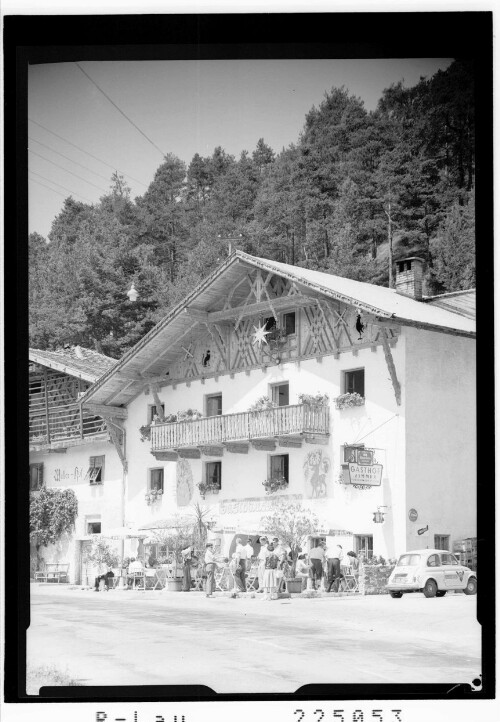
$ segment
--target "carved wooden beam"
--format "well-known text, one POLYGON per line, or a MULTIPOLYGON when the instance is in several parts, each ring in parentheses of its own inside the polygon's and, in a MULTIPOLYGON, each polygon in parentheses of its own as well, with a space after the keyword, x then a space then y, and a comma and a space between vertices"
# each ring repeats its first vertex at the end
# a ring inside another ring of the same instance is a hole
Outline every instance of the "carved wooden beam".
POLYGON ((198 447, 202 454, 206 456, 222 457, 225 449, 221 446, 210 445, 204 445, 198 447))
POLYGON ((198 448, 185 448, 183 449, 179 448, 174 450, 178 453, 180 458, 193 459, 197 459, 201 458, 201 454, 198 448))
POLYGON ((223 444, 226 450, 231 453, 248 454, 249 448, 249 443, 234 443, 224 442, 223 444))
POLYGON ((323 445, 327 445, 329 441, 329 440, 328 436, 310 435, 305 435, 304 438, 305 442, 311 444, 323 445))
POLYGON ((158 395, 158 385, 150 383, 149 387, 154 399, 156 407, 157 413, 160 419, 160 421, 164 421, 164 413, 162 407, 162 403, 158 395))
POLYGON ((112 423, 108 427, 108 431, 110 435, 112 441, 117 451, 119 457, 122 463, 123 468, 126 473, 128 466, 127 461, 124 454, 123 448, 121 444, 118 432, 116 428, 112 423))
MULTIPOLYGON (((237 316, 241 317, 256 315, 271 310, 270 303, 268 300, 262 302, 249 304, 227 309, 220 311, 209 312, 206 320, 210 323, 231 319, 237 316)), ((272 299, 272 306, 275 311, 295 307, 308 306, 316 303, 316 298, 309 297, 301 295, 292 295, 272 299)))
POLYGON ((302 437, 278 437, 278 444, 280 447, 301 448, 302 446, 302 437))
POLYGON ((151 451, 152 455, 159 461, 178 461, 179 456, 176 452, 170 451, 151 451))
POLYGON ((276 447, 276 443, 274 439, 261 439, 259 440, 252 440, 251 443, 254 449, 259 450, 273 451, 276 447))
POLYGON ((127 419, 128 415, 127 409, 119 407, 115 407, 107 405, 102 405, 83 402, 84 407, 97 415, 104 417, 111 417, 123 419, 127 419))
POLYGON ((396 401, 398 406, 401 406, 401 387, 397 377, 395 366, 388 340, 386 330, 384 326, 380 326, 380 335, 382 342, 385 357, 395 394, 396 401))

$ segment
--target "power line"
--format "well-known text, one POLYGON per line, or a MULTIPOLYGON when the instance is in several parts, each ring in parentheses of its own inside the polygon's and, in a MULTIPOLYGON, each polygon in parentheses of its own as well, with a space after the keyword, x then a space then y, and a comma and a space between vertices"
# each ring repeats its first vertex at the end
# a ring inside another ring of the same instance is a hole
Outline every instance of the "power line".
POLYGON ((47 145, 29 136, 29 140, 33 141, 54 153, 73 163, 94 174, 100 178, 106 181, 110 181, 110 177, 105 177, 86 166, 80 163, 61 153, 47 145))
POLYGON ((72 142, 68 140, 51 130, 34 120, 30 118, 28 120, 61 140, 66 143, 74 147, 83 153, 87 155, 115 171, 116 171, 145 187, 148 185, 144 183, 124 172, 112 165, 95 156, 72 142))
POLYGON ((107 99, 134 128, 157 150, 158 150, 164 158, 167 155, 135 124, 118 106, 105 92, 88 74, 78 63, 74 63, 81 71, 92 83, 107 99))
POLYGON ((28 171, 33 174, 38 176, 43 179, 74 195, 76 195, 89 202, 93 203, 95 202, 91 200, 78 193, 73 190, 66 187, 49 179, 42 175, 32 170, 28 171))
POLYGON ((35 183, 45 188, 50 190, 54 193, 55 193, 64 198, 68 197, 52 188, 51 188, 45 184, 33 178, 30 178, 31 182, 35 183))
POLYGON ((77 174, 50 160, 30 149, 29 148, 29 152, 43 159, 61 169, 66 172, 71 174, 83 181, 106 193, 108 191, 83 178, 77 174))

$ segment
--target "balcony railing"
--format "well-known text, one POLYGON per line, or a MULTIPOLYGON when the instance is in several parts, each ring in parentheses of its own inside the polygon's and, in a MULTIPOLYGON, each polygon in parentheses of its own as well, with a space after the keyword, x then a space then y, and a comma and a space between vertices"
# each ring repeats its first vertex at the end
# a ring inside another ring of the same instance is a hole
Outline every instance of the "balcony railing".
POLYGON ((173 423, 158 423, 151 426, 151 452, 180 448, 215 445, 227 442, 235 442, 298 435, 318 434, 325 435, 329 433, 329 407, 316 407, 305 405, 294 405, 274 408, 256 412, 246 412, 208 417, 198 420, 173 423))
POLYGON ((67 404, 49 409, 48 414, 37 412, 30 408, 29 429, 29 442, 33 445, 43 445, 53 442, 84 438, 101 434, 107 430, 106 423, 102 418, 84 412, 80 414, 80 406, 76 404, 67 404), (47 427, 47 415, 48 417, 48 430, 47 427))

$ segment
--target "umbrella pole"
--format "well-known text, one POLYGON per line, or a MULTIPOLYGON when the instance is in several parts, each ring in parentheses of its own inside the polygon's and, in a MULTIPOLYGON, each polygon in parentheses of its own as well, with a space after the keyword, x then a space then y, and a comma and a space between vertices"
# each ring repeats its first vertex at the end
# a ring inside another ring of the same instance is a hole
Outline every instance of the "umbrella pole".
POLYGON ((126 590, 126 586, 124 582, 123 571, 124 548, 124 540, 123 538, 120 542, 120 553, 121 557, 120 576, 116 589, 122 591, 126 590))

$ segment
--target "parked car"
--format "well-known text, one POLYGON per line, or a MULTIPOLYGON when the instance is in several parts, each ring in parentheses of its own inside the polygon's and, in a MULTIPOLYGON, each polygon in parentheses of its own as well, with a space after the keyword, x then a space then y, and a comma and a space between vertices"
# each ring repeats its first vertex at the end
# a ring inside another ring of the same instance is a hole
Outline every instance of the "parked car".
POLYGON ((387 588, 392 597, 400 598, 403 593, 416 592, 423 592, 426 597, 443 597, 448 590, 461 590, 468 595, 474 595, 477 591, 477 575, 467 567, 460 564, 456 557, 450 552, 436 549, 424 549, 407 552, 401 555, 388 580, 387 588))

